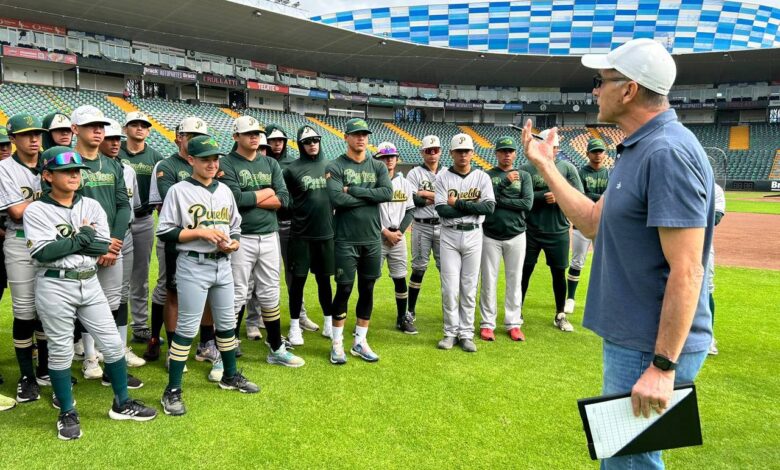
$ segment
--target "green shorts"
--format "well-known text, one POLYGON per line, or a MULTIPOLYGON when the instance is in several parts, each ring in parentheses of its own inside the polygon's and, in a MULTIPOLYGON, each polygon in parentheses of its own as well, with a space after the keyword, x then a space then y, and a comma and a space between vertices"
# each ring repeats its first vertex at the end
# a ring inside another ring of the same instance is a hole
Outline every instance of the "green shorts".
POLYGON ((529 265, 535 265, 541 251, 544 251, 548 267, 566 269, 569 264, 569 257, 570 237, 568 231, 558 234, 553 234, 533 233, 527 230, 526 245, 526 252, 524 264, 529 265))
POLYGON ((295 237, 291 237, 288 243, 287 252, 288 265, 291 273, 297 277, 306 277, 310 271, 316 275, 324 275, 331 276, 335 273, 334 248, 334 239, 320 240, 305 240, 295 237))
POLYGON ((382 258, 381 249, 381 242, 377 242, 369 245, 348 245, 336 242, 335 247, 335 265, 336 269, 335 280, 337 284, 353 284, 356 271, 359 278, 368 279, 377 279, 381 277, 382 258))

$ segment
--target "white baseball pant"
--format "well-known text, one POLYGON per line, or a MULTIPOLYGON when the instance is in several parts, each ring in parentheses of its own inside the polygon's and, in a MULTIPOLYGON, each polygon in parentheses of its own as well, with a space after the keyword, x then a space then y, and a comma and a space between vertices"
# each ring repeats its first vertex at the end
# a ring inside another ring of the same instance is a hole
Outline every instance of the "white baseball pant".
POLYGON ((585 264, 587 254, 591 244, 591 240, 583 235, 579 230, 573 228, 571 240, 572 247, 571 264, 570 262, 571 268, 582 271, 585 264))
POLYGON ((522 233, 508 240, 497 240, 483 235, 481 271, 481 281, 480 306, 481 320, 480 327, 494 330, 496 326, 497 310, 497 285, 500 263, 503 258, 505 274, 504 324, 507 330, 523 325, 522 311, 522 292, 521 285, 523 265, 526 248, 526 234, 522 233))
POLYGON ((241 235, 240 248, 231 255, 232 272, 235 286, 234 312, 238 313, 248 297, 253 297, 261 308, 266 309, 279 307, 280 285, 280 262, 279 237, 277 232, 263 235, 241 235))
POLYGON ((444 333, 445 337, 456 337, 460 339, 471 339, 474 335, 474 330, 476 295, 482 251, 482 229, 478 228, 470 231, 463 231, 448 227, 441 228, 440 244, 441 266, 440 272, 442 293, 442 302, 444 333))

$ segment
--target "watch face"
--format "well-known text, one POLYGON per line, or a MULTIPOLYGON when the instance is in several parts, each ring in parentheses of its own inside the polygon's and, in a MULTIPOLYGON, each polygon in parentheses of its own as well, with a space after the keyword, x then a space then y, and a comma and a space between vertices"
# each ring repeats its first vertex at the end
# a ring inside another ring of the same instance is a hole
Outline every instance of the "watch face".
POLYGON ((658 368, 665 371, 669 370, 673 370, 674 364, 671 360, 663 356, 659 355, 655 355, 653 360, 653 364, 658 368))

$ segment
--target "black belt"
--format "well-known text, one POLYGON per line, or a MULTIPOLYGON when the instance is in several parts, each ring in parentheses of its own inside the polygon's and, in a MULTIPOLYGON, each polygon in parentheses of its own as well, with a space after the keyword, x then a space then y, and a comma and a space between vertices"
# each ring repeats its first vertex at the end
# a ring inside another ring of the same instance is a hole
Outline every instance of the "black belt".
POLYGON ((470 231, 478 229, 480 225, 478 224, 458 224, 451 226, 447 226, 450 228, 461 231, 470 231))
POLYGON ((79 271, 77 270, 71 270, 49 269, 44 272, 44 277, 53 278, 63 278, 73 280, 84 280, 89 279, 95 275, 97 271, 96 267, 91 269, 79 271))
POLYGON ((432 225, 436 225, 440 224, 440 219, 438 218, 429 218, 425 219, 421 218, 414 218, 414 222, 432 225))
POLYGON ((218 259, 227 258, 228 256, 227 254, 222 252, 202 253, 195 251, 187 251, 186 256, 199 259, 202 257, 205 259, 209 259, 214 260, 218 259))

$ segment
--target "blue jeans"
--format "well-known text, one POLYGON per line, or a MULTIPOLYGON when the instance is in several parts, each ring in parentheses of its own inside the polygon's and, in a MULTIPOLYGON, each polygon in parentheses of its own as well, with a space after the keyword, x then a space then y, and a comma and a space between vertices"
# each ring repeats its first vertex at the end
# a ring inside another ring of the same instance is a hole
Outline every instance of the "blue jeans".
MULTIPOLYGON (((642 374, 652 363, 654 352, 643 352, 625 348, 604 339, 603 344, 603 394, 629 393, 642 374)), ((663 469, 664 465, 661 456, 662 452, 658 451, 610 458, 601 460, 601 470, 624 469, 663 469)), ((707 350, 699 352, 681 354, 677 362, 675 377, 675 384, 693 382, 702 366, 707 354, 707 350)))

